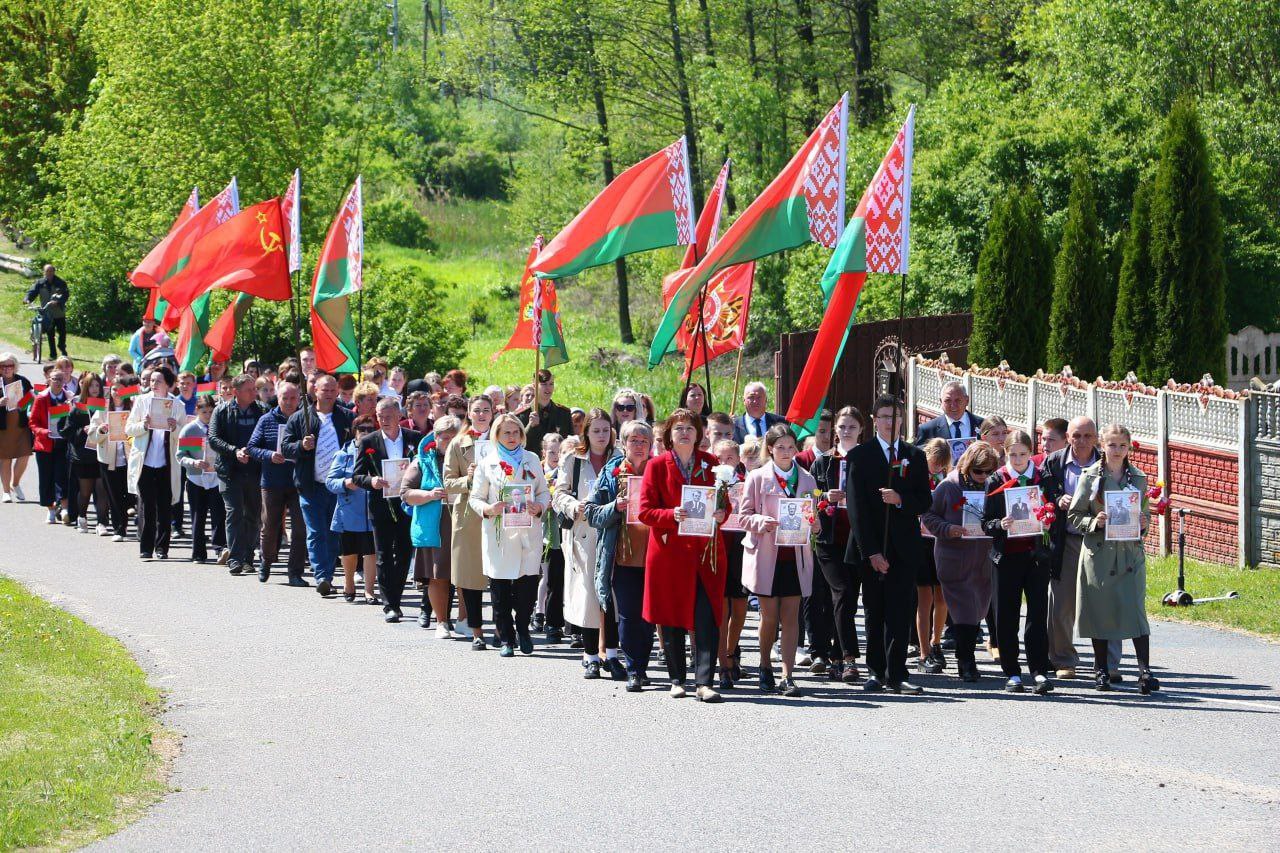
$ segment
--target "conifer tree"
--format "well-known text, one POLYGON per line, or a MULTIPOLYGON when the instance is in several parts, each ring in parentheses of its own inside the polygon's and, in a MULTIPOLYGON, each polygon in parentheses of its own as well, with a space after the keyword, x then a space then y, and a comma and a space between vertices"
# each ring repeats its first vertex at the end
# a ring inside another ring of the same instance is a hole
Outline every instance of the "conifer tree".
POLYGON ((1104 244, 1097 218, 1094 184, 1086 164, 1080 162, 1075 166, 1062 242, 1055 262, 1053 298, 1050 313, 1046 360, 1047 370, 1056 371, 1069 364, 1076 375, 1089 380, 1107 372, 1110 366, 1108 338, 1111 330, 1111 306, 1104 244))
POLYGON ((1145 182, 1135 193, 1121 269, 1112 330, 1111 372, 1113 379, 1121 379, 1131 370, 1143 381, 1157 381, 1149 372, 1155 329, 1152 270, 1150 260, 1150 209, 1151 185, 1145 182))

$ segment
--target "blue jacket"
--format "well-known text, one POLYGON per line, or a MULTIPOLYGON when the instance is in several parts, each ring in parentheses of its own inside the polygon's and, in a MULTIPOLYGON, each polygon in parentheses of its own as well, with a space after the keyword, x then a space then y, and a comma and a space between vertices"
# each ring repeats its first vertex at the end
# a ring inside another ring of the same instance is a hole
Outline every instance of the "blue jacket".
MULTIPOLYGON (((416 506, 403 505, 405 512, 411 516, 411 541, 414 547, 440 547, 441 543, 440 531, 443 501, 435 500, 416 506)), ((444 487, 438 449, 426 452, 422 449, 435 442, 435 433, 431 432, 424 436, 419 445, 415 463, 419 471, 420 478, 416 488, 428 491, 444 487)))
POLYGON ((294 486, 293 470, 295 463, 287 460, 279 464, 272 463, 272 458, 276 450, 278 437, 288 420, 276 406, 259 419, 254 429, 247 448, 250 455, 261 464, 260 484, 262 488, 275 489, 288 489, 294 486))
MULTIPOLYGON (((611 593, 613 571, 618 537, 625 520, 625 513, 616 509, 616 499, 619 491, 618 478, 613 475, 613 470, 625 460, 620 452, 607 461, 584 508, 584 515, 590 525, 600 531, 597 547, 595 577, 596 593, 600 601, 608 601, 611 593)), ((628 499, 638 499, 640 495, 631 495, 628 499)))
POLYGON ((353 475, 358 448, 357 444, 353 441, 348 443, 335 454, 325 481, 326 488, 338 497, 330 529, 334 533, 351 532, 368 532, 372 530, 368 510, 369 492, 362 488, 348 490, 343 483, 353 475))

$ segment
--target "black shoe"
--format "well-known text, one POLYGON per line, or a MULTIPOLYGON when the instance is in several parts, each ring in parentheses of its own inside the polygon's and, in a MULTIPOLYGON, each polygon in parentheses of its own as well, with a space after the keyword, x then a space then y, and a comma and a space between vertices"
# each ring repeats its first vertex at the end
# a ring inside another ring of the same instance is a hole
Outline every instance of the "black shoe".
POLYGON ((563 641, 563 635, 560 629, 553 627, 546 628, 545 638, 547 643, 552 644, 557 644, 563 641))
POLYGON ((719 676, 719 690, 728 690, 733 689, 734 683, 729 673, 723 670, 722 670, 719 676))
POLYGON ((627 692, 641 692, 642 688, 642 679, 637 675, 630 675, 627 679, 625 688, 627 692))
POLYGON ((580 649, 584 647, 583 639, 581 635, 574 634, 572 637, 569 644, 569 648, 574 649, 580 649))
POLYGON ((343 597, 347 603, 355 603, 357 595, 353 593, 344 593, 343 597))
POLYGON ((398 623, 401 618, 401 613, 393 609, 384 611, 384 622, 391 624, 398 623))
POLYGON ((844 669, 843 661, 832 661, 829 665, 827 673, 829 680, 837 682, 842 681, 844 669))
POLYGON ((1139 692, 1143 695, 1147 695, 1160 689, 1160 685, 1158 679, 1148 671, 1140 674, 1138 678, 1138 686, 1139 692))
POLYGON ((1054 690, 1054 686, 1051 680, 1045 674, 1038 674, 1033 677, 1033 692, 1038 695, 1046 695, 1054 690))
POLYGON ((586 661, 583 676, 584 679, 597 679, 601 678, 601 665, 599 660, 593 660, 586 661))
POLYGON ((779 693, 786 697, 797 697, 802 695, 800 690, 796 684, 794 678, 790 677, 785 677, 779 685, 779 693))
POLYGON ((258 580, 264 583, 268 580, 271 574, 271 568, 263 564, 257 571, 258 580))
POLYGON ((919 695, 923 693, 923 688, 905 681, 898 683, 890 683, 885 686, 889 693, 908 695, 919 695))
POLYGON ((243 566, 236 564, 232 564, 229 569, 229 574, 234 576, 238 576, 242 574, 244 570, 243 566))
POLYGON ((141 560, 148 561, 153 560, 153 554, 149 552, 141 552, 140 556, 141 560))
POLYGON ((907 654, 909 658, 915 658, 919 656, 919 648, 918 644, 913 643, 908 645, 907 654))
POLYGON ((522 655, 532 655, 534 650, 534 645, 531 634, 527 631, 522 632, 518 632, 518 647, 522 655))
POLYGON ((627 678, 627 673, 625 667, 619 658, 615 657, 606 661, 606 668, 608 669, 613 680, 618 681, 625 681, 627 678))
POLYGON ((161 560, 167 560, 168 556, 167 551, 160 551, 158 550, 155 555, 155 558, 161 560))
POLYGON ((333 590, 332 583, 327 580, 321 580, 317 586, 317 592, 323 597, 328 597, 333 594, 333 590))
POLYGON ((959 676, 962 681, 968 683, 976 683, 980 681, 980 675, 975 662, 968 664, 958 664, 960 671, 959 676))
POLYGON ((956 647, 956 643, 955 638, 944 636, 940 645, 941 649, 947 651, 954 651, 956 647))
POLYGON ((542 632, 544 629, 546 623, 544 614, 535 614, 533 618, 531 627, 533 631, 542 632))
POLYGON ((863 686, 864 691, 869 692, 880 692, 885 689, 885 685, 881 679, 873 673, 864 683, 863 686))
POLYGON ((483 651, 487 650, 487 646, 484 640, 479 637, 473 637, 471 644, 471 651, 483 651))
POLYGON ((1105 670, 1095 671, 1095 691, 1105 692, 1111 690, 1111 678, 1105 670))
POLYGON ((1108 674, 1111 682, 1116 684, 1124 682, 1124 678, 1119 671, 1115 671, 1108 674))
POLYGON ((762 669, 759 674, 759 687, 762 692, 771 693, 776 691, 776 683, 774 674, 771 669, 762 669))
POLYGON ((424 608, 417 617, 417 622, 420 627, 426 629, 430 627, 430 613, 424 608))
POLYGON ((298 577, 288 578, 287 585, 291 587, 306 588, 311 586, 305 579, 298 577))

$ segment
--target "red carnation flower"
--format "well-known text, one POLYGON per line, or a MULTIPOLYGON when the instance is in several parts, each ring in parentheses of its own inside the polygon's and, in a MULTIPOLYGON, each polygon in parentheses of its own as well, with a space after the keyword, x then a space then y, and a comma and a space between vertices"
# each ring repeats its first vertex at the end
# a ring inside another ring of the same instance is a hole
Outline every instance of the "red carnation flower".
POLYGON ((372 448, 366 448, 364 452, 366 456, 367 455, 375 455, 375 450, 372 448))
POLYGON ((1135 452, 1141 449, 1139 441, 1133 439, 1132 444, 1132 448, 1135 452))
POLYGON ((503 472, 508 476, 512 475, 514 470, 512 466, 508 463, 504 461, 500 461, 500 467, 503 472))

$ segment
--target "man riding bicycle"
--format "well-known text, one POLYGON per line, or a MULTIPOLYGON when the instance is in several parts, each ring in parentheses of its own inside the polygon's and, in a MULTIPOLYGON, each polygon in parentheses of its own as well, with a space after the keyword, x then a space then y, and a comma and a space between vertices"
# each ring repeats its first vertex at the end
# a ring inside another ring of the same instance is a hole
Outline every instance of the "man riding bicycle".
POLYGON ((66 348, 66 304, 69 297, 69 289, 65 281, 57 276, 54 265, 48 264, 43 267, 43 274, 26 293, 23 304, 30 304, 34 299, 43 308, 45 317, 44 325, 48 336, 49 350, 47 357, 54 360, 59 354, 59 346, 63 356, 69 355, 66 348), (57 338, 55 346, 55 333, 57 338))

